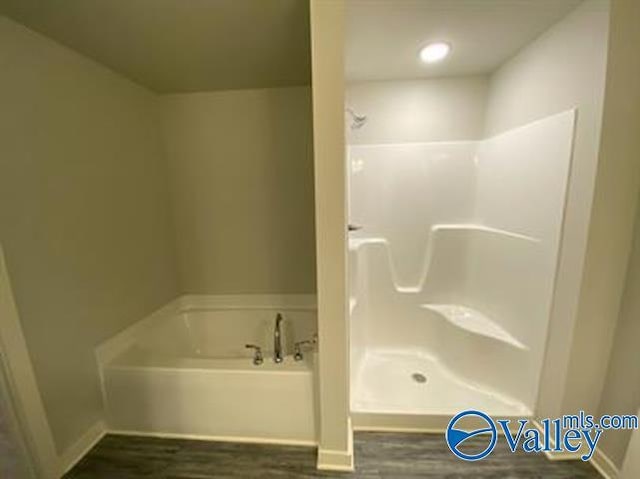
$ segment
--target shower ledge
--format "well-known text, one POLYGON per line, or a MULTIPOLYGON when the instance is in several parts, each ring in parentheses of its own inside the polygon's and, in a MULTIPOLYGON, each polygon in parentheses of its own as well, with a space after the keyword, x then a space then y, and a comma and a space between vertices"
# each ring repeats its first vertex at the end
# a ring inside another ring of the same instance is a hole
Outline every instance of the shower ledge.
POLYGON ((453 304, 420 304, 421 308, 435 312, 444 318, 451 324, 459 328, 475 334, 491 338, 510 345, 518 349, 525 350, 530 349, 519 341, 495 322, 485 315, 471 308, 465 306, 453 304))

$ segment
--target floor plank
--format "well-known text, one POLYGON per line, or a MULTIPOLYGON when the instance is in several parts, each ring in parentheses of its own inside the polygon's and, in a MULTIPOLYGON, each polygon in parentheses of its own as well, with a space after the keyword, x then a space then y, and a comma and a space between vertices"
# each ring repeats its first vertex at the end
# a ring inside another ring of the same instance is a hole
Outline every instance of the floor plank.
POLYGON ((106 435, 75 468, 66 475, 64 479, 138 479, 143 478, 166 479, 253 478, 351 478, 374 479, 461 478, 527 478, 563 479, 598 478, 598 474, 590 464, 579 461, 549 461, 541 454, 512 453, 500 442, 491 455, 481 461, 471 463, 459 460, 448 450, 442 435, 427 434, 373 433, 358 432, 355 436, 356 468, 355 473, 336 473, 320 472, 315 469, 316 453, 314 448, 181 440, 106 435))

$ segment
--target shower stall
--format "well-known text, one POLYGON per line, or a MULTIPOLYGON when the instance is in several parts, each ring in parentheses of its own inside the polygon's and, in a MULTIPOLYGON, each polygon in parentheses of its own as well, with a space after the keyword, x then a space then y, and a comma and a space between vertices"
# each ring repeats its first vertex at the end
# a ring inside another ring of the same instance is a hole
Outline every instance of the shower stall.
MULTIPOLYGON (((350 230, 348 240, 350 285, 351 407, 356 426, 400 425, 392 418, 413 417, 412 426, 437 426, 427 418, 446 417, 465 409, 479 409, 495 416, 526 416, 532 413, 538 388, 551 305, 572 149, 575 110, 567 110, 478 141, 360 144, 348 145, 347 162, 350 230)), ((347 121, 366 116, 372 119, 370 112, 351 113, 347 121)), ((362 120, 356 125, 363 130, 369 125, 362 120)))
POLYGON ((496 418, 519 418, 551 413, 563 402, 562 382, 567 381, 577 313, 595 173, 598 167, 598 144, 606 73, 609 3, 601 0, 560 0, 549 2, 415 0, 346 1, 345 77, 345 108, 348 287, 351 420, 356 429, 444 430, 453 415, 468 409, 480 410, 496 418))

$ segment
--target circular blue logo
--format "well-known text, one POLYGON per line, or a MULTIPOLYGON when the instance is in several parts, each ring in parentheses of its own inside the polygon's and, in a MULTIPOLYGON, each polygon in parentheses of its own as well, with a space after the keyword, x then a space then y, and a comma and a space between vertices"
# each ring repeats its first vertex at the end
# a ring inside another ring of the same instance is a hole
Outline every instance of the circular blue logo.
POLYGON ((482 412, 473 410, 468 410, 460 413, 452 418, 447 427, 445 435, 447 444, 449 448, 455 455, 464 460, 469 461, 474 461, 482 459, 491 453, 495 447, 497 440, 497 430, 495 424, 490 416, 482 412), (468 439, 476 436, 483 437, 487 444, 486 447, 479 452, 470 453, 461 451, 460 448, 468 439), (456 428, 457 424, 461 419, 471 417, 480 422, 482 426, 471 431, 456 428))

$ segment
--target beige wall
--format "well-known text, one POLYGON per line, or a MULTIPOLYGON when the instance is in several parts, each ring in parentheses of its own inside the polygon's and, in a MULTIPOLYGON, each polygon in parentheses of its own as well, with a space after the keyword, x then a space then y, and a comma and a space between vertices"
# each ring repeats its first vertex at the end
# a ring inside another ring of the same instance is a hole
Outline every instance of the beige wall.
MULTIPOLYGON (((640 348, 638 344, 640 337, 640 210, 637 211, 636 220, 634 242, 627 273, 625 290, 619 319, 616 328, 612 351, 598 414, 635 414, 640 406, 640 348)), ((631 431, 607 431, 603 436, 598 447, 620 468, 627 445, 631 435, 631 431)))
POLYGON ((94 354, 95 345, 174 298, 178 292, 173 263, 174 255, 167 203, 168 197, 154 95, 100 66, 0 16, 0 241, 3 245, 26 340, 58 451, 63 451, 103 415, 94 354))
POLYGON ((574 333, 564 402, 566 411, 581 408, 596 413, 605 380, 607 364, 612 345, 616 321, 618 317, 631 246, 637 198, 640 190, 640 85, 640 57, 636 49, 640 41, 640 4, 635 0, 613 0, 612 7, 610 44, 600 150, 589 234, 589 239, 582 282, 577 324, 574 333))
MULTIPOLYGON (((590 241, 591 260, 585 276, 583 317, 588 327, 581 329, 574 355, 576 359, 572 373, 577 383, 574 387, 578 395, 584 395, 584 384, 603 390, 599 406, 599 414, 636 413, 640 403, 640 360, 638 342, 640 338, 640 150, 640 60, 636 47, 640 44, 640 4, 635 0, 614 0, 612 4, 610 57, 605 102, 602 145, 590 241), (581 380, 581 371, 590 371, 593 377, 591 382, 581 380), (633 249, 630 256, 631 241, 634 216, 636 221, 633 249), (612 345, 611 340, 618 311, 619 317, 612 345), (611 358, 607 365, 606 356, 611 346, 611 358), (627 272, 621 305, 620 296, 627 272)), ((603 435, 601 450, 620 466, 631 435, 623 431, 608 432, 603 435)))
MULTIPOLYGON (((358 114, 367 116, 367 125, 359 129, 347 129, 349 144, 365 144, 444 141, 478 140, 483 138, 485 109, 489 83, 487 76, 468 76, 406 81, 389 81, 354 83, 347 85, 346 104, 358 114)), ((347 115, 347 125, 352 120, 347 115)))
MULTIPOLYGON (((637 479, 640 475, 640 430, 635 430, 631 433, 631 437, 622 467, 619 479, 637 479)), ((640 416, 640 411, 636 411, 636 414, 640 416)))
POLYGON ((578 109, 573 158, 561 245, 561 257, 558 269, 554 303, 551 317, 547 352, 541 383, 537 413, 545 417, 555 417, 561 413, 565 393, 571 340, 578 312, 578 305, 590 217, 590 210, 597 165, 605 80, 608 28, 608 1, 587 0, 501 67, 491 78, 486 121, 486 134, 492 135, 554 113, 573 108, 578 109))
POLYGON ((315 293, 315 275, 312 142, 310 89, 306 87, 276 89, 240 90, 162 96, 163 117, 178 249, 181 292, 193 294, 264 293, 315 293))

